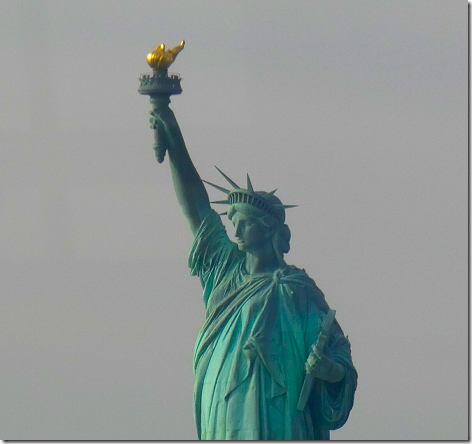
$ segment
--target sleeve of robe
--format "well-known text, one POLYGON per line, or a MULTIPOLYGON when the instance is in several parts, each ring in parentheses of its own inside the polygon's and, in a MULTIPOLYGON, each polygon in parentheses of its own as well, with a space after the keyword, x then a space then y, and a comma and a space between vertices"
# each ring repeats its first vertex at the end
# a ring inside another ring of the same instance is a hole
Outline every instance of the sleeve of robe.
MULTIPOLYGON (((357 373, 352 362, 350 344, 336 321, 330 339, 324 350, 326 355, 345 368, 345 376, 340 382, 332 383, 316 379, 313 390, 308 401, 314 421, 318 426, 327 431, 341 428, 347 420, 353 405, 355 392, 357 385, 357 373)), ((320 301, 324 300, 324 296, 313 281, 313 287, 307 289, 309 294, 308 305, 306 336, 307 356, 311 350, 311 346, 317 339, 321 324, 326 314, 327 305, 320 310, 320 301), (315 308, 313 301, 317 301, 315 308)))
POLYGON ((198 275, 204 290, 204 300, 206 306, 211 293, 227 272, 241 256, 236 244, 229 239, 224 226, 218 214, 213 209, 208 216, 204 219, 195 236, 194 242, 189 255, 189 267, 191 271, 191 275, 198 275))

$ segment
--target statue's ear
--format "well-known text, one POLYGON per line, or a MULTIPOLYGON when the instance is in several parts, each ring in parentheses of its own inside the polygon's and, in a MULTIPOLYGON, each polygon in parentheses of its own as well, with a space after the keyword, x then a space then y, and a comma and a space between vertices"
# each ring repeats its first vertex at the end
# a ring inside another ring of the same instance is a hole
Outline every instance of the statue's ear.
POLYGON ((273 236, 275 231, 274 226, 274 221, 272 217, 268 215, 267 216, 263 216, 259 219, 264 228, 264 238, 268 238, 273 236))
MULTIPOLYGON (((258 218, 260 223, 265 227, 268 229, 272 227, 273 225, 273 221, 271 217, 272 216, 266 215, 262 216, 261 216, 258 218)), ((271 231, 269 230, 268 230, 266 231, 271 231)))

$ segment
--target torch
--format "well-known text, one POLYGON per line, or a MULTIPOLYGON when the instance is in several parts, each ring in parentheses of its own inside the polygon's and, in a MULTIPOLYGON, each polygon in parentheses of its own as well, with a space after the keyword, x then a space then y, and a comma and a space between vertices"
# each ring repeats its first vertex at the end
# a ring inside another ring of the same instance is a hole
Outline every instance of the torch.
POLYGON ((168 74, 168 69, 184 46, 185 42, 183 39, 180 45, 170 50, 165 51, 165 46, 163 43, 153 51, 147 55, 147 61, 150 67, 153 68, 153 74, 142 74, 139 79, 141 84, 137 92, 150 96, 150 101, 153 108, 150 112, 151 116, 150 121, 151 127, 154 131, 154 149, 158 163, 162 163, 164 159, 167 146, 164 129, 157 118, 161 112, 167 108, 170 102, 170 96, 179 94, 183 91, 180 85, 181 79, 178 74, 168 74))

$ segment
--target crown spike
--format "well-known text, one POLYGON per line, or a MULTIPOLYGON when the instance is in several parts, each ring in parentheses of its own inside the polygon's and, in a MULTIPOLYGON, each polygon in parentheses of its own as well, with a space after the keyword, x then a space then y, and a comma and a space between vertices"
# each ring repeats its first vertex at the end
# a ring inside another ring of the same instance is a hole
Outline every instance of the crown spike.
POLYGON ((298 207, 298 205, 291 205, 277 204, 273 204, 272 206, 277 209, 287 209, 291 208, 298 207))
POLYGON ((247 189, 250 193, 254 193, 254 190, 249 176, 247 172, 247 189))
POLYGON ((274 195, 274 193, 278 190, 276 189, 275 189, 271 191, 266 193, 264 196, 270 196, 274 195))
POLYGON ((212 183, 202 179, 202 181, 211 186, 225 193, 225 194, 229 194, 230 192, 230 191, 220 186, 216 185, 212 183))
POLYGON ((232 180, 215 165, 214 165, 215 167, 224 178, 236 189, 240 189, 239 185, 238 185, 232 180))
POLYGON ((216 204, 228 204, 231 202, 228 200, 221 200, 217 201, 213 201, 209 203, 216 204))

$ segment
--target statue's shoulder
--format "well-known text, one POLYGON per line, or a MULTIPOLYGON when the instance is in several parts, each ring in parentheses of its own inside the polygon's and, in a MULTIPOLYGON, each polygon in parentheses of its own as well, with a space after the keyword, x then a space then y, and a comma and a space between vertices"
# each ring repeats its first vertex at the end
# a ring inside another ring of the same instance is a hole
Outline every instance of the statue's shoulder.
POLYGON ((316 304, 319 308, 325 312, 329 309, 329 307, 326 301, 323 293, 318 287, 313 279, 309 276, 305 270, 292 265, 285 268, 283 281, 290 286, 291 289, 295 294, 302 295, 316 304))
POLYGON ((283 269, 283 274, 287 281, 292 284, 301 286, 309 288, 310 287, 316 287, 315 281, 309 276, 305 270, 297 267, 293 265, 289 265, 283 269))

